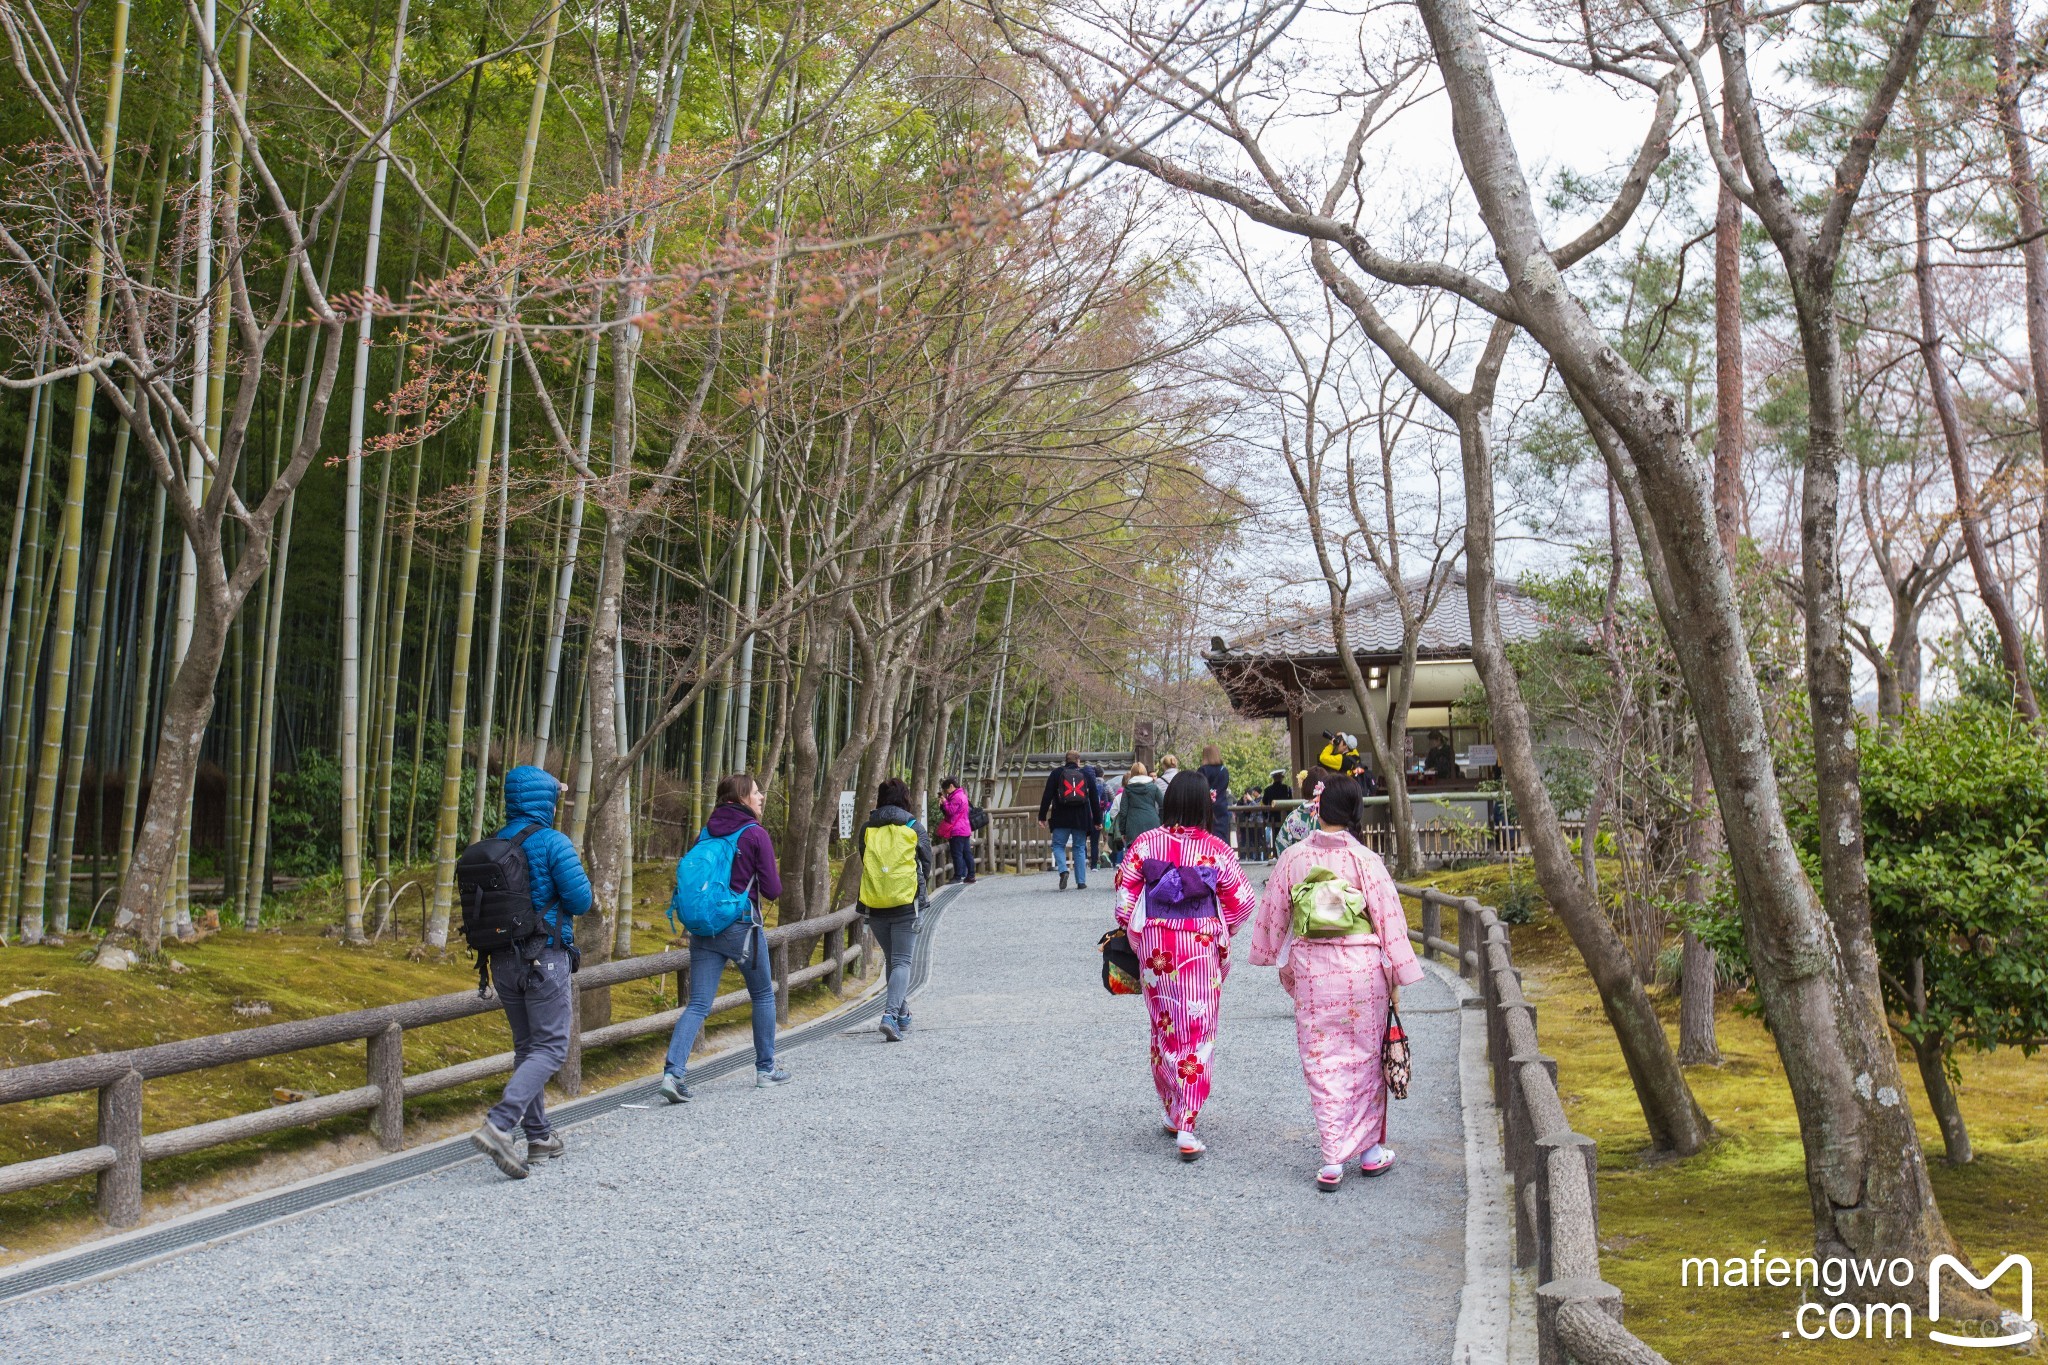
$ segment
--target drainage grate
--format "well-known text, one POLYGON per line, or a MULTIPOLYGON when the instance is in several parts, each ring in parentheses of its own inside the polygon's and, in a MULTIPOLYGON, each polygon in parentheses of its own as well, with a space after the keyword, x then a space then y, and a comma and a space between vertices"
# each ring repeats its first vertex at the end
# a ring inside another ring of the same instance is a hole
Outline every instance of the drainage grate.
MULTIPOLYGON (((203 1213, 40 1259, 0 1275, 0 1303, 104 1277, 249 1231, 258 1227, 470 1161, 483 1160, 464 1135, 203 1213)), ((549 1108, 554 1123, 570 1126, 654 1096, 660 1083, 658 1078, 626 1084, 549 1108)), ((810 1022, 777 1036, 778 1051, 800 1047, 878 1017, 884 1004, 878 994, 847 1010, 810 1022)), ((929 975, 930 941, 944 908, 959 892, 957 883, 935 893, 913 956, 912 990, 920 989, 929 975)), ((692 1071, 692 1081, 717 1079, 751 1063, 751 1055, 742 1048, 692 1071)))

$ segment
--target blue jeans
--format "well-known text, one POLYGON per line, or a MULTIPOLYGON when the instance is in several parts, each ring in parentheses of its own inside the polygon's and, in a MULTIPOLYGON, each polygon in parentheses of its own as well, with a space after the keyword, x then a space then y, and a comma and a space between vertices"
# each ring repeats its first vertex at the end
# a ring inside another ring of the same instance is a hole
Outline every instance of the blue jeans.
POLYGON ((691 935, 690 1002, 674 1029, 664 1068, 667 1074, 683 1079, 688 1057, 711 1010, 727 962, 738 966, 751 1001, 756 1070, 772 1071, 775 1059, 776 997, 764 934, 748 944, 757 927, 745 919, 710 937, 691 935))
POLYGON ((1088 830, 1053 828, 1051 832, 1051 848, 1055 872, 1066 873, 1069 869, 1069 848, 1071 848, 1071 862, 1077 886, 1086 887, 1088 830))
POLYGON ((975 876, 975 866, 971 836, 957 836, 950 836, 948 840, 955 880, 963 882, 975 876))

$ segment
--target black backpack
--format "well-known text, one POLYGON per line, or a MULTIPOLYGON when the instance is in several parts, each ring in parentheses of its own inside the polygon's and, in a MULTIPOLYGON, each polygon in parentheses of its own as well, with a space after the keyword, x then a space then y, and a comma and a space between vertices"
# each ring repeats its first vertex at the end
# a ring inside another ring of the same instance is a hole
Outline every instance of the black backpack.
POLYGON ((461 933, 477 957, 480 997, 486 993, 490 976, 490 954, 506 948, 517 948, 526 959, 536 958, 548 932, 534 906, 531 894, 529 863, 522 844, 543 826, 534 822, 510 840, 497 837, 482 839, 463 849, 454 869, 462 907, 461 933))
POLYGON ((989 819, 988 813, 983 807, 969 803, 968 819, 971 830, 977 833, 981 832, 987 826, 989 819))
POLYGON ((1078 768, 1063 768, 1055 774, 1055 805, 1067 809, 1089 806, 1090 800, 1091 782, 1086 773, 1078 768))

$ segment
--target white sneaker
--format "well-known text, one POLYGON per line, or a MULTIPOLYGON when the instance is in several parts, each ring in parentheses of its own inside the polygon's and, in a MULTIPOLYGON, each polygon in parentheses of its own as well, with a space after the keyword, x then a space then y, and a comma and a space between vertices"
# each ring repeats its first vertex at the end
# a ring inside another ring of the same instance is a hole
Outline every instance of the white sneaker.
POLYGON ((1177 1149, 1182 1162, 1194 1162, 1206 1151, 1206 1146, 1192 1131, 1180 1130, 1177 1134, 1177 1149))

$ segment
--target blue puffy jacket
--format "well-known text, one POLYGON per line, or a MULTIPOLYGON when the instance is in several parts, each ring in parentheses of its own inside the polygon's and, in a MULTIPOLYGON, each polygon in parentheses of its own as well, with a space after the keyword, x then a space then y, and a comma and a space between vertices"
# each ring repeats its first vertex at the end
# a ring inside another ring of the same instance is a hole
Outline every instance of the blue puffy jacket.
POLYGON ((544 827, 530 836, 521 847, 528 859, 530 891, 535 908, 549 928, 551 941, 567 948, 574 943, 573 918, 589 912, 593 902, 591 886, 574 844, 568 836, 552 828, 560 790, 559 782, 543 769, 528 764, 513 768, 503 780, 507 823, 497 837, 514 839, 526 826, 537 823, 544 827))

